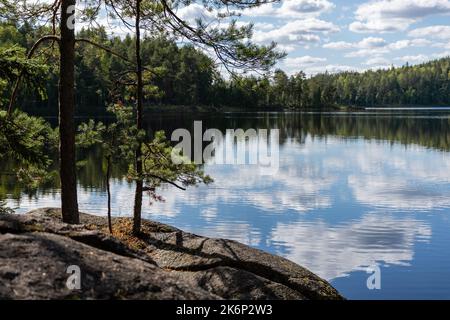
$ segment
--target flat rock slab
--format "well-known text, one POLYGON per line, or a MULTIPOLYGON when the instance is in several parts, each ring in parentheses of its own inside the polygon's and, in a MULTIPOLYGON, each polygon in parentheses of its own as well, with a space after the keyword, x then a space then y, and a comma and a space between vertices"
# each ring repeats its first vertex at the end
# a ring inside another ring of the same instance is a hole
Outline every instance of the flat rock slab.
POLYGON ((146 245, 142 250, 132 249, 114 237, 88 226, 106 227, 106 218, 81 213, 81 225, 70 225, 60 222, 60 209, 44 208, 21 215, 0 214, 0 299, 112 299, 262 299, 342 299, 341 295, 327 282, 306 269, 288 260, 230 240, 207 238, 188 233, 173 227, 144 219, 143 225, 147 231, 143 239, 146 245), (69 276, 66 272, 68 265, 78 265, 82 273, 82 290, 69 290, 65 284, 69 276))

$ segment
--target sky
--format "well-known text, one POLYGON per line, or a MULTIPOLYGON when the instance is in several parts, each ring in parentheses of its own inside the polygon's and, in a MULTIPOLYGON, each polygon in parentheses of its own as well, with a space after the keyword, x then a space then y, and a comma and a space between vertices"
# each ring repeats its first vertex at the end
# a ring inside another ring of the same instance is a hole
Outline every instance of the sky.
MULTIPOLYGON (((309 76, 320 72, 359 71, 405 65, 405 63, 414 64, 450 55, 450 0, 282 0, 281 2, 265 4, 257 8, 241 11, 240 23, 254 23, 254 32, 253 41, 259 44, 267 44, 274 40, 280 49, 285 50, 289 55, 276 65, 290 75, 302 70, 309 76)), ((195 4, 179 9, 178 13, 187 21, 193 21, 197 18, 214 19, 215 12, 208 12, 200 4, 195 4)))

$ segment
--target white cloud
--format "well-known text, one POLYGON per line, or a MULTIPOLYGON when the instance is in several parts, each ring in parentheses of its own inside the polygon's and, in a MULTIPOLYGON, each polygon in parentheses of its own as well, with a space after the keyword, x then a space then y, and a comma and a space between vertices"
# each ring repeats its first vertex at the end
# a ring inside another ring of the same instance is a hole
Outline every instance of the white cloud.
POLYGON ((401 21, 397 20, 393 21, 394 19, 390 21, 369 21, 364 23, 360 21, 353 22, 349 26, 349 30, 358 33, 381 33, 394 32, 404 30, 409 26, 401 21))
POLYGON ((450 49, 450 41, 446 42, 435 42, 430 45, 435 48, 439 48, 450 49))
POLYGON ((287 17, 294 16, 292 17, 303 16, 306 14, 317 14, 317 15, 330 10, 336 6, 334 4, 326 0, 285 0, 282 4, 277 14, 283 17, 287 17))
MULTIPOLYGON (((297 46, 296 46, 292 44, 277 44, 277 49, 281 50, 279 51, 284 51, 284 52, 288 53, 295 52, 293 51, 297 50, 297 46)), ((310 46, 306 46, 304 47, 308 47, 310 46)))
POLYGON ((378 55, 386 53, 390 50, 387 49, 387 43, 384 39, 376 37, 370 37, 360 40, 362 41, 352 43, 348 42, 332 42, 324 45, 323 47, 329 49, 341 50, 350 49, 358 49, 346 54, 345 57, 353 58, 356 57, 373 57, 374 55, 378 55))
POLYGON ((359 71, 359 68, 355 67, 356 66, 343 65, 339 65, 333 64, 335 65, 328 65, 324 67, 324 70, 327 72, 332 73, 336 73, 350 71, 359 71))
POLYGON ((435 54, 434 56, 437 58, 450 57, 450 50, 448 51, 447 51, 435 54))
POLYGON ((377 68, 380 66, 384 66, 389 65, 390 61, 385 58, 381 57, 375 57, 369 59, 364 63, 365 65, 376 66, 377 68))
POLYGON ((337 32, 340 30, 337 26, 330 22, 314 18, 291 21, 281 26, 268 31, 255 30, 253 40, 258 43, 265 43, 274 41, 282 45, 289 45, 299 46, 297 45, 316 43, 320 41, 320 35, 325 35, 337 32))
POLYGON ((254 28, 258 30, 262 30, 266 31, 271 30, 275 28, 275 25, 271 23, 262 22, 258 22, 254 24, 254 28))
POLYGON ((321 14, 335 8, 334 4, 327 0, 286 0, 280 4, 270 3, 254 8, 250 8, 243 11, 242 15, 253 18, 268 17, 277 19, 275 24, 264 22, 255 24, 253 40, 257 43, 264 44, 274 41, 278 43, 280 49, 290 52, 295 51, 299 46, 308 47, 312 44, 320 42, 322 35, 327 35, 340 31, 339 27, 332 23, 318 18, 321 14))
POLYGON ((178 16, 182 19, 186 21, 191 24, 195 24, 195 21, 198 19, 206 20, 207 21, 214 20, 217 16, 217 12, 214 10, 209 11, 202 5, 195 3, 191 4, 191 5, 181 8, 177 11, 178 16))
POLYGON ((436 26, 431 26, 420 28, 415 29, 409 32, 408 35, 412 37, 422 37, 429 38, 446 40, 450 40, 450 26, 442 25, 434 25, 436 26))
MULTIPOLYGON (((400 40, 390 43, 386 42, 383 38, 375 37, 367 37, 358 42, 345 42, 343 41, 326 43, 322 46, 327 49, 340 50, 357 49, 344 55, 348 58, 366 58, 368 57, 372 59, 379 58, 380 55, 386 54, 394 50, 399 50, 414 47, 423 47, 432 45, 431 41, 424 39, 414 39, 400 40)), ((376 63, 369 63, 372 65, 376 63)), ((381 65, 388 65, 384 63, 381 65)))
POLYGON ((377 50, 371 49, 362 49, 345 54, 344 57, 349 58, 363 58, 372 57, 374 58, 380 55, 381 55, 389 53, 389 52, 390 51, 385 48, 378 48, 377 50))
POLYGON ((426 39, 399 40, 391 43, 386 42, 383 38, 375 37, 367 37, 358 42, 346 42, 342 41, 336 42, 332 42, 324 44, 323 47, 329 49, 341 50, 350 49, 359 49, 363 50, 374 49, 378 49, 397 50, 404 49, 410 47, 417 47, 428 46, 432 44, 432 42, 426 39))
POLYGON ((354 167, 358 169, 358 174, 352 174, 348 176, 348 184, 353 191, 354 197, 359 203, 365 204, 381 210, 405 210, 413 212, 418 211, 428 211, 438 208, 450 206, 450 191, 446 187, 450 181, 450 162, 445 158, 434 158, 428 153, 426 148, 409 146, 409 151, 414 153, 415 157, 405 157, 400 151, 402 147, 398 146, 390 152, 386 152, 384 146, 370 143, 365 146, 359 151, 353 153, 354 167), (441 168, 440 172, 434 172, 435 168, 441 168), (396 172, 394 174, 388 172, 396 172))
POLYGON ((354 46, 354 44, 349 42, 341 41, 337 41, 339 42, 330 42, 323 45, 324 48, 331 49, 341 50, 353 48, 354 46))
POLYGON ((399 50, 411 47, 423 47, 431 45, 433 43, 429 40, 419 38, 421 39, 405 40, 400 40, 389 44, 387 48, 394 50, 399 50))
POLYGON ((320 66, 315 66, 308 68, 304 70, 306 74, 311 75, 328 72, 329 73, 351 72, 357 72, 362 71, 361 69, 355 66, 346 65, 334 64, 330 64, 326 65, 320 66))
POLYGON ((367 37, 369 38, 365 38, 358 43, 357 47, 362 48, 370 48, 368 49, 384 47, 386 45, 386 41, 384 39, 380 38, 372 37, 367 37))
POLYGON ((308 76, 326 72, 331 73, 335 73, 347 71, 360 71, 357 67, 346 65, 331 64, 327 64, 327 58, 308 56, 300 56, 298 57, 288 57, 280 63, 280 67, 289 75, 291 75, 297 72, 302 71, 308 76))
POLYGON ((363 71, 373 70, 371 71, 383 70, 387 70, 391 68, 392 67, 399 67, 392 63, 389 64, 383 64, 373 65, 368 68, 365 70, 363 71))
POLYGON ((254 8, 250 8, 242 10, 242 14, 245 16, 252 17, 274 16, 277 9, 272 3, 267 3, 254 8))
POLYGON ((302 70, 307 72, 312 67, 316 67, 327 61, 327 59, 325 58, 316 57, 308 56, 301 56, 299 57, 287 57, 281 64, 282 67, 289 75, 299 71, 302 70))
POLYGON ((265 4, 255 8, 251 8, 243 10, 243 16, 258 17, 265 16, 287 18, 299 18, 316 17, 323 13, 335 8, 334 4, 327 0, 286 0, 281 3, 281 6, 277 4, 271 3, 265 4))
POLYGON ((288 245, 287 253, 278 252, 289 259, 306 267, 325 279, 330 280, 338 277, 347 276, 349 272, 356 270, 364 270, 364 267, 382 262, 395 265, 407 265, 413 260, 415 242, 420 241, 429 242, 432 232, 430 225, 422 221, 406 217, 401 219, 382 213, 372 213, 364 215, 360 218, 349 223, 334 225, 330 225, 320 220, 311 222, 303 221, 292 223, 278 223, 271 233, 271 241, 276 244, 281 243, 288 245))
POLYGON ((367 37, 358 42, 351 43, 342 41, 336 42, 331 42, 323 45, 324 48, 340 50, 355 48, 358 49, 371 49, 376 48, 385 47, 387 43, 384 39, 376 37, 367 37))
POLYGON ((409 63, 421 63, 426 61, 430 59, 429 58, 427 55, 420 54, 418 55, 410 55, 399 57, 398 57, 395 59, 404 63, 408 62, 409 63))
POLYGON ((448 192, 439 189, 439 184, 432 185, 427 181, 409 181, 399 176, 377 175, 368 174, 358 176, 354 175, 348 177, 348 184, 353 190, 355 198, 358 202, 381 208, 399 210, 410 210, 408 211, 421 210, 425 211, 435 208, 450 206, 450 199, 447 198, 448 192))
POLYGON ((388 32, 403 31, 407 29, 412 24, 427 16, 450 13, 450 0, 378 0, 365 3, 359 6, 355 13, 356 21, 350 24, 349 29, 354 32, 363 33, 377 32, 382 33, 388 32))
POLYGON ((286 66, 303 65, 308 65, 315 64, 319 63, 324 62, 328 59, 324 58, 308 56, 303 56, 299 57, 290 57, 285 60, 285 62, 286 66))

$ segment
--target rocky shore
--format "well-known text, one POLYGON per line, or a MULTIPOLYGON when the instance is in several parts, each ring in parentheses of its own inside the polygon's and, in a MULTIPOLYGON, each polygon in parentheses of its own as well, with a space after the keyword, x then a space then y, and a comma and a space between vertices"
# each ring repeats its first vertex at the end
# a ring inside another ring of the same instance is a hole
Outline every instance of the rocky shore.
MULTIPOLYGON (((106 218, 81 213, 81 225, 69 225, 61 222, 59 209, 46 208, 32 211, 26 214, 0 214, 0 299, 342 299, 341 295, 327 282, 306 269, 286 259, 261 251, 231 240, 207 238, 188 233, 170 226, 147 220, 143 220, 143 233, 137 242, 123 241, 121 237, 109 235, 106 231, 106 218), (78 266, 80 270, 81 289, 69 289, 66 282, 70 276, 67 272, 68 266, 78 266)), ((129 218, 116 218, 115 223, 132 223, 129 218)))

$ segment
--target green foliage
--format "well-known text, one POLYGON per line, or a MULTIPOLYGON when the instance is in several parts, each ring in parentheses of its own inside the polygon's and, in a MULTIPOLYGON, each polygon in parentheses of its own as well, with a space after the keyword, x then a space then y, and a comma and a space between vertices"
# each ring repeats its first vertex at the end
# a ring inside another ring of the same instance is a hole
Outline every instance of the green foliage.
POLYGON ((41 61, 34 59, 27 59, 25 53, 25 49, 20 47, 17 44, 5 46, 0 43, 0 109, 9 101, 9 97, 12 90, 12 85, 17 79, 21 75, 24 81, 39 94, 41 98, 45 98, 45 93, 40 85, 42 82, 42 75, 46 70, 46 68, 41 61))
POLYGON ((13 159, 25 165, 36 165, 40 167, 47 167, 52 163, 51 155, 55 154, 57 147, 57 133, 44 119, 30 116, 20 111, 16 111, 9 117, 5 111, 0 111, 0 159, 5 158, 13 159))
POLYGON ((0 161, 8 159, 17 162, 15 174, 19 184, 30 190, 35 189, 39 186, 54 179, 55 173, 52 169, 53 159, 57 150, 58 140, 56 132, 44 119, 30 116, 20 111, 16 111, 9 117, 5 111, 0 111, 0 161))
MULTIPOLYGON (((142 39, 141 52, 145 68, 143 74, 145 104, 198 105, 206 105, 212 103, 211 94, 217 72, 214 62, 207 56, 191 46, 177 46, 175 42, 164 37, 147 38, 142 39)), ((78 112, 83 115, 104 113, 104 106, 120 101, 129 104, 136 102, 135 91, 136 75, 130 63, 88 44, 80 43, 77 47, 76 71, 78 112)), ((103 29, 81 30, 77 37, 90 39, 133 61, 134 39, 129 36, 124 38, 116 37, 108 37, 103 29)), ((53 100, 48 104, 56 104, 56 94, 52 93, 56 87, 56 78, 52 85, 48 85, 49 95, 53 100)))
POLYGON ((76 137, 76 142, 78 146, 85 149, 97 145, 102 147, 104 157, 109 159, 114 162, 124 162, 128 163, 133 161, 134 153, 138 145, 138 141, 145 137, 145 132, 137 130, 133 116, 132 107, 116 104, 108 108, 108 111, 113 114, 113 120, 110 124, 105 124, 101 122, 96 122, 91 119, 86 123, 82 123, 78 128, 78 133, 76 137))
POLYGON ((10 208, 6 206, 6 202, 4 200, 0 199, 0 214, 9 214, 13 213, 13 210, 10 208))
POLYGON ((196 185, 200 183, 209 183, 213 180, 204 173, 200 167, 194 164, 174 164, 171 159, 172 148, 163 131, 156 132, 154 138, 148 141, 146 139, 146 135, 143 130, 137 131, 133 115, 133 108, 117 104, 107 108, 113 115, 113 121, 107 124, 90 120, 86 123, 81 124, 78 128, 77 141, 78 146, 84 148, 88 148, 92 146, 101 146, 103 156, 107 161, 107 165, 114 164, 124 164, 128 165, 129 169, 127 176, 128 181, 140 180, 144 181, 149 196, 154 200, 163 200, 156 194, 156 189, 165 183, 184 187, 196 185), (140 142, 142 142, 142 149, 143 171, 142 175, 138 175, 134 169, 134 153, 140 142))
POLYGON ((9 114, 1 109, 8 103, 13 84, 21 75, 27 84, 33 83, 33 87, 40 89, 35 83, 39 83, 40 76, 46 69, 41 62, 35 59, 26 59, 25 49, 15 44, 8 43, 7 36, 16 36, 20 33, 7 25, 0 27, 0 37, 2 41, 0 47, 0 161, 10 160, 17 163, 15 174, 17 183, 29 190, 35 189, 39 186, 53 179, 55 174, 50 168, 53 162, 52 158, 56 152, 58 139, 57 134, 46 121, 41 118, 33 117, 17 110, 9 114))
MULTIPOLYGON (((235 105, 240 99, 230 101, 227 97, 230 93, 230 85, 220 76, 216 61, 192 45, 177 45, 176 41, 163 33, 155 32, 153 37, 143 37, 141 45, 141 54, 145 69, 143 76, 145 105, 153 104, 172 105, 235 105)), ((130 62, 134 62, 134 38, 130 36, 123 37, 109 36, 103 27, 88 29, 81 29, 76 38, 87 39, 106 47, 126 58, 128 61, 84 42, 78 42, 76 46, 76 91, 77 113, 83 116, 105 114, 105 106, 118 102, 118 96, 123 103, 135 103, 135 94, 133 89, 135 82, 135 69, 130 62)), ((30 61, 30 75, 40 76, 31 80, 29 89, 21 86, 17 102, 23 110, 32 114, 57 115, 58 79, 58 62, 50 43, 37 53, 45 53, 30 61), (35 83, 44 86, 31 87, 35 83), (40 69, 46 64, 46 69, 40 69), (45 57, 46 61, 41 60, 45 57)), ((257 66, 266 69, 272 64, 277 54, 272 49, 259 47, 244 43, 239 38, 248 31, 248 27, 243 27, 247 31, 239 31, 240 27, 235 26, 226 33, 233 38, 233 53, 242 66, 258 62, 257 66)), ((12 44, 19 44, 17 57, 25 57, 25 49, 30 51, 31 45, 47 30, 42 27, 15 24, 11 22, 0 23, 0 47, 10 48, 12 44)), ((11 91, 11 81, 0 75, 0 87, 6 102, 11 91)), ((219 41, 225 41, 225 34, 218 30, 214 37, 219 41)), ((12 76, 14 80, 21 69, 17 69, 12 76)))
POLYGON ((154 199, 158 199, 155 189, 165 182, 176 186, 180 188, 197 185, 201 183, 208 184, 213 181, 211 177, 205 174, 201 167, 193 163, 187 163, 175 164, 172 160, 171 156, 173 149, 166 137, 164 131, 157 131, 152 141, 143 144, 142 154, 143 164, 143 177, 138 177, 135 172, 131 170, 132 175, 137 179, 141 178, 145 182, 146 188, 150 196, 154 199))
MULTIPOLYGON (((256 76, 236 76, 226 81, 220 74, 215 61, 191 44, 178 45, 168 32, 153 32, 151 37, 143 37, 141 45, 141 54, 144 65, 145 105, 206 105, 239 107, 248 109, 265 108, 295 108, 324 107, 338 105, 372 106, 383 105, 450 105, 450 57, 414 66, 406 65, 402 67, 361 73, 349 72, 334 74, 319 74, 308 78, 302 71, 290 76, 279 70, 270 75, 256 76)), ((134 60, 134 40, 132 36, 121 37, 108 35, 103 27, 80 30, 76 37, 89 39, 106 47, 126 58, 128 61, 83 42, 77 43, 76 62, 77 112, 84 115, 105 114, 105 106, 118 101, 118 96, 123 103, 131 104, 135 102, 135 70, 132 64, 134 60)), ((25 60, 25 51, 30 49, 32 43, 49 30, 29 23, 18 24, 10 21, 0 22, 0 103, 4 106, 8 99, 14 82, 21 70, 25 70, 25 78, 33 79, 26 88, 21 88, 18 101, 25 111, 35 114, 56 115, 58 81, 57 72, 57 61, 49 47, 43 46, 42 52, 46 52, 47 64, 41 59, 25 60), (45 88, 34 87, 34 83, 45 83, 45 88), (38 94, 45 100, 35 99, 38 94)), ((235 58, 237 65, 246 66, 252 61, 258 61, 257 66, 266 71, 282 55, 271 48, 263 48, 244 41, 245 37, 251 35, 252 25, 240 26, 232 22, 228 28, 208 29, 210 42, 225 44, 228 49, 221 55, 224 60, 235 58)), ((142 9, 161 13, 160 4, 145 2, 142 9)), ((94 0, 84 16, 88 21, 97 14, 94 0)), ((199 34, 195 33, 193 43, 197 44, 199 34)), ((203 22, 195 26, 199 30, 203 22)), ((161 26, 168 21, 161 21, 161 26)))
POLYGON ((304 73, 300 72, 289 77, 282 70, 276 70, 271 78, 263 77, 237 77, 227 83, 223 83, 216 100, 219 104, 250 108, 274 107, 279 108, 285 107, 292 108, 318 108, 339 105, 362 106, 397 105, 450 105, 450 58, 444 58, 419 65, 413 66, 406 65, 400 68, 391 68, 387 70, 367 71, 363 73, 347 72, 332 74, 326 73, 307 78, 304 73))
POLYGON ((320 104, 335 104, 366 106, 389 105, 450 105, 450 58, 444 58, 413 66, 407 65, 400 67, 374 71, 370 70, 363 73, 347 72, 336 74, 328 74, 318 75, 307 81, 310 86, 314 85, 321 91, 320 104))

